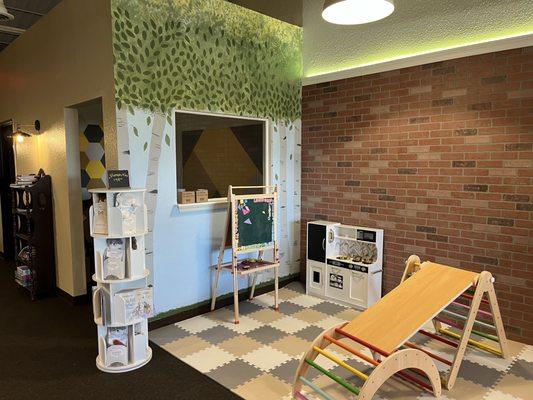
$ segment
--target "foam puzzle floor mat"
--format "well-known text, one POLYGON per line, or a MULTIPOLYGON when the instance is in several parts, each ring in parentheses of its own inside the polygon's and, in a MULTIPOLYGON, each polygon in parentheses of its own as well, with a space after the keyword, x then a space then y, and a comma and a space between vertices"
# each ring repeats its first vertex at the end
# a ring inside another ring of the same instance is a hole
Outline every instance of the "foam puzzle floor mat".
MULTIPOLYGON (((279 312, 272 309, 274 298, 270 292, 239 304, 240 322, 237 326, 233 322, 233 306, 227 307, 168 326, 150 332, 150 339, 171 354, 210 377, 243 398, 249 400, 289 400, 295 372, 303 353, 308 350, 312 342, 322 331, 335 325, 353 319, 360 311, 329 301, 306 295, 303 286, 298 283, 293 283, 279 290, 280 306, 279 312)), ((455 385, 451 391, 443 390, 441 400, 527 400, 533 398, 533 347, 509 340, 511 356, 508 360, 474 348, 468 348, 455 385)), ((400 379, 389 379, 379 390, 375 400, 397 400, 408 399, 427 400, 436 398, 431 394, 400 379)), ((334 399, 353 400, 356 396, 311 368, 306 377, 325 391, 334 399)), ((418 334, 412 341, 448 359, 454 359, 451 347, 418 334)), ((349 372, 323 356, 318 356, 317 363, 356 386, 361 386, 363 382, 349 372)), ((331 346, 327 350, 362 372, 371 372, 370 365, 339 347, 331 346)), ((311 399, 320 399, 311 393, 311 389, 304 387, 304 393, 311 399)), ((349 345, 370 355, 368 351, 352 342, 349 345)), ((439 370, 446 371, 448 366, 436 362, 439 370)))

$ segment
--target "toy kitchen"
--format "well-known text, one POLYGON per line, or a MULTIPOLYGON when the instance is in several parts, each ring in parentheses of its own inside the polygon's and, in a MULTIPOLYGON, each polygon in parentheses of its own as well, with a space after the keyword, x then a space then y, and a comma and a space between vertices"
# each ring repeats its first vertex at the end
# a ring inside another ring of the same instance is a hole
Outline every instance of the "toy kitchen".
POLYGON ((307 224, 306 294, 333 300, 349 306, 364 309, 369 307, 381 298, 383 255, 383 230, 345 225, 324 221, 314 221, 307 224))

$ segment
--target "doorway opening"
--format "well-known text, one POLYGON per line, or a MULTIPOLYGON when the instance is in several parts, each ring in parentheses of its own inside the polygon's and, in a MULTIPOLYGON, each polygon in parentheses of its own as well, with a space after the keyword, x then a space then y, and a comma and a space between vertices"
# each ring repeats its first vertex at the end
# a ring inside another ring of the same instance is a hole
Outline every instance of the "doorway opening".
POLYGON ((13 144, 13 140, 10 136, 13 134, 13 125, 11 121, 0 123, 0 212, 1 216, 0 221, 0 253, 4 259, 11 261, 15 258, 14 249, 13 227, 12 204, 10 185, 15 182, 16 173, 15 164, 15 158, 13 144))
POLYGON ((94 247, 89 228, 89 209, 92 203, 89 189, 106 187, 106 168, 103 123, 102 98, 99 98, 68 107, 65 111, 66 130, 68 138, 67 151, 71 160, 72 171, 79 167, 79 192, 81 205, 79 215, 80 230, 78 234, 84 239, 76 241, 79 251, 84 255, 80 269, 85 272, 85 283, 86 293, 90 295, 92 288, 92 276, 94 272, 94 247))

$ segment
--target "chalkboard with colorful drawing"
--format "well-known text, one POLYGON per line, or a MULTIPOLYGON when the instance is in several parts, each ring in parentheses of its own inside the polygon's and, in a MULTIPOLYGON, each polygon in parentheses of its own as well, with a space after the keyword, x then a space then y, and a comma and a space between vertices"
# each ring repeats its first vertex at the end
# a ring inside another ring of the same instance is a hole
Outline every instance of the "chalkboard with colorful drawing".
POLYGON ((259 249, 272 246, 274 241, 274 197, 260 197, 252 199, 236 199, 234 210, 235 238, 237 245, 239 251, 259 249))

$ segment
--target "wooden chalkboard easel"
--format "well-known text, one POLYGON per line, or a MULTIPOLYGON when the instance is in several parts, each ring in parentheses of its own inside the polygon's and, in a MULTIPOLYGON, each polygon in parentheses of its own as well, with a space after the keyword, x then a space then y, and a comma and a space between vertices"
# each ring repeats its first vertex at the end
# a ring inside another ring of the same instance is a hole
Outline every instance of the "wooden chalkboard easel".
POLYGON ((275 294, 275 301, 274 308, 278 310, 278 297, 279 253, 277 241, 277 186, 233 186, 229 185, 228 190, 228 208, 225 229, 219 252, 215 278, 212 289, 212 295, 211 310, 214 310, 217 296, 217 288, 221 271, 225 270, 233 273, 234 305, 235 324, 239 324, 238 291, 238 277, 253 275, 253 280, 250 299, 253 299, 258 274, 269 269, 274 269, 275 294), (236 195, 234 189, 259 189, 264 193, 256 194, 236 195), (247 254, 258 251, 257 260, 238 259, 239 254, 247 254), (232 255, 231 262, 223 263, 224 252, 227 248, 231 248, 232 255), (272 261, 263 260, 264 251, 272 250, 272 261))

